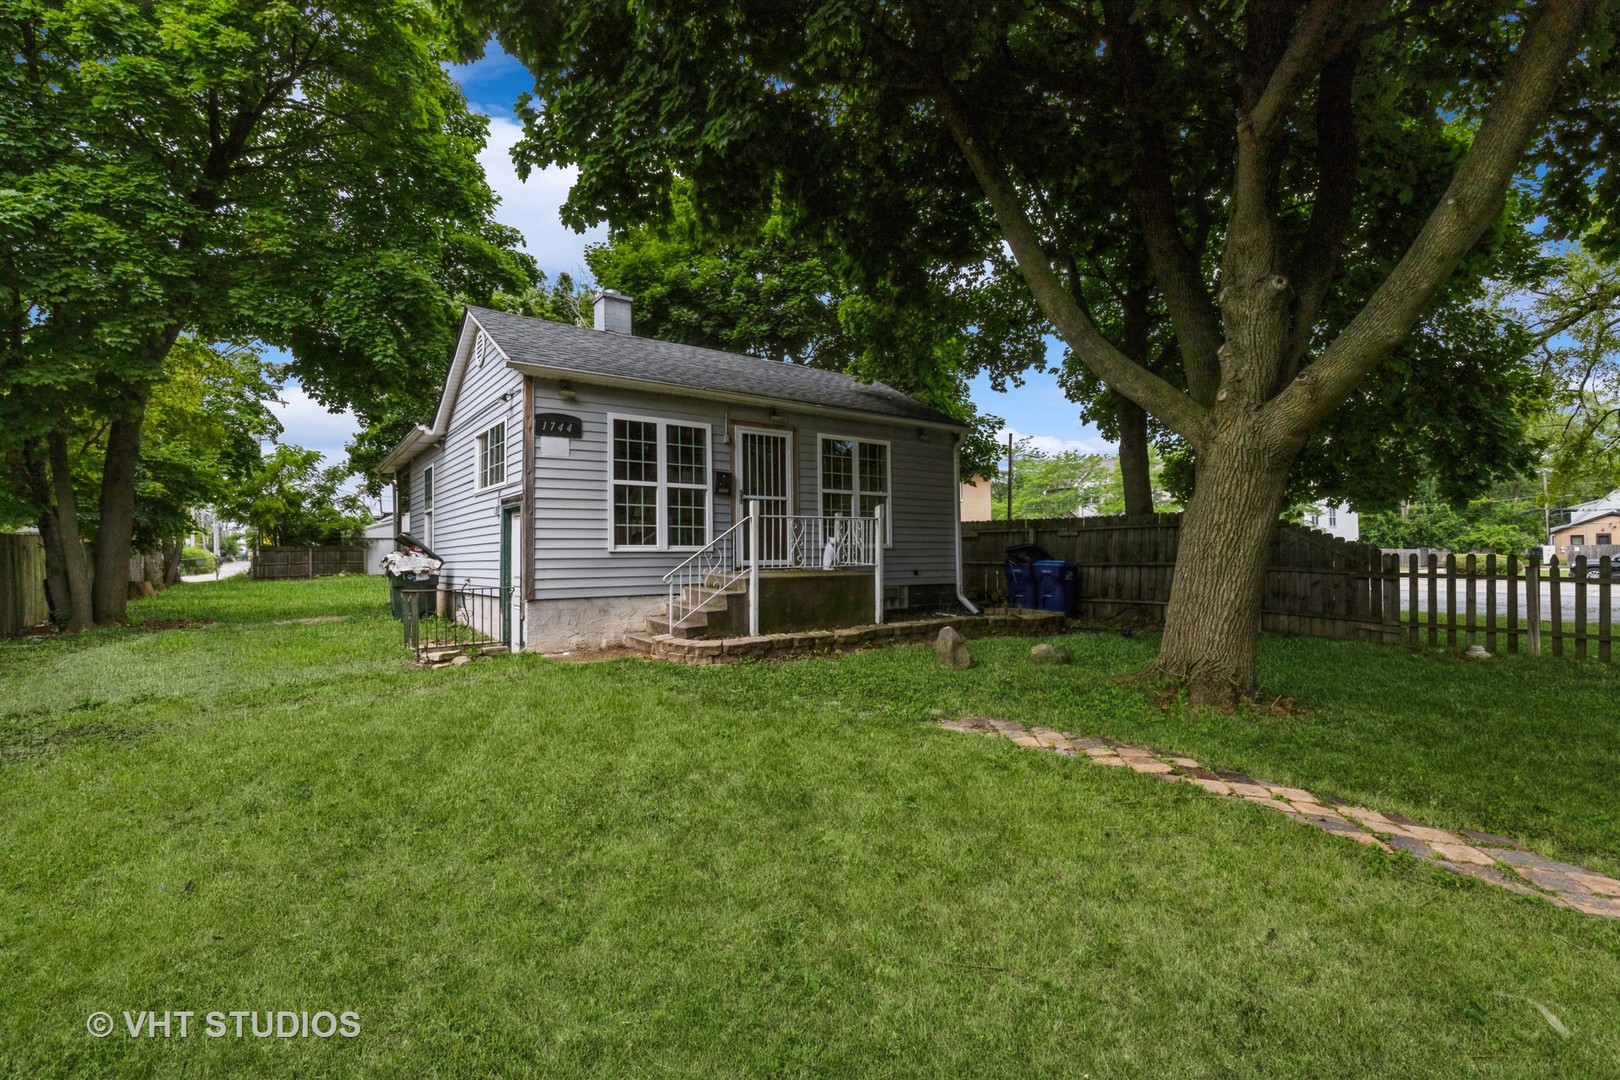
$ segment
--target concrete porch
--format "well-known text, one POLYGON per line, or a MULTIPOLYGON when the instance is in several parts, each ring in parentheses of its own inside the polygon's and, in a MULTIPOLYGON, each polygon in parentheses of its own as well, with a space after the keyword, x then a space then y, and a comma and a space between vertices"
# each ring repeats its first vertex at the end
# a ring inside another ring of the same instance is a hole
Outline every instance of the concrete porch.
MULTIPOLYGON (((846 628, 870 623, 873 617, 875 577, 868 569, 780 569, 759 571, 759 631, 763 635, 846 628)), ((727 583, 715 576, 699 586, 684 586, 681 598, 691 613, 671 629, 667 615, 647 619, 647 634, 672 636, 681 639, 708 639, 744 636, 748 633, 748 582, 746 577, 727 583)))

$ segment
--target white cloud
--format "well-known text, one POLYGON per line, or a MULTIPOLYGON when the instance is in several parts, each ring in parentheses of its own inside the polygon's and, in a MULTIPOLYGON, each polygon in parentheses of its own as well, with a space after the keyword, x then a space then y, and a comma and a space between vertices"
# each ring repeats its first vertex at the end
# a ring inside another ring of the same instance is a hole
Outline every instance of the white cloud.
POLYGON ((1047 454, 1056 454, 1070 451, 1084 454, 1100 454, 1110 456, 1117 454, 1117 446, 1099 436, 1076 439, 1069 439, 1048 435, 1033 435, 1013 429, 1003 428, 997 435, 998 441, 1004 446, 1010 432, 1015 441, 1030 437, 1034 449, 1047 454))
POLYGON ((282 444, 295 445, 320 451, 327 466, 342 464, 346 459, 346 445, 360 429, 353 411, 332 412, 312 398, 297 383, 289 383, 282 389, 280 403, 270 403, 269 407, 284 427, 277 441, 282 444))
POLYGON ((554 167, 531 172, 527 182, 519 180, 509 153, 521 136, 522 126, 510 119, 491 117, 489 121, 489 140, 479 159, 491 188, 502 200, 495 214, 496 220, 519 229, 525 236, 525 248, 549 274, 568 272, 578 280, 588 277, 583 257, 585 245, 607 239, 606 227, 595 227, 580 235, 561 223, 559 211, 579 171, 572 167, 554 167))

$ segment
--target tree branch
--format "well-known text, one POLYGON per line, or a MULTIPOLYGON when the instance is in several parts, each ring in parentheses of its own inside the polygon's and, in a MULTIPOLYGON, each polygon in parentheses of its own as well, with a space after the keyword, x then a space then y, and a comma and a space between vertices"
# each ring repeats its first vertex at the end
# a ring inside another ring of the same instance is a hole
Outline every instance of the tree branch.
POLYGON ((1114 3, 1107 6, 1107 32, 1127 116, 1135 129, 1139 151, 1128 194, 1142 230, 1149 265, 1159 284, 1180 346, 1188 386, 1194 400, 1206 407, 1212 403, 1220 381, 1218 350, 1221 342, 1220 316, 1206 285, 1199 260, 1185 242, 1177 222, 1169 152, 1162 130, 1149 116, 1148 101, 1154 81, 1150 54, 1138 23, 1132 20, 1130 4, 1114 3))
POLYGON ((1207 410, 1163 379, 1130 359, 1109 342, 1072 298, 1053 269, 1004 167, 975 137, 965 112, 946 82, 936 71, 933 75, 935 100, 957 145, 980 184, 1035 300, 1082 363, 1112 388, 1153 413, 1162 423, 1197 446, 1204 439, 1207 410))
POLYGON ((1596 8, 1583 0, 1546 0, 1522 39, 1517 58, 1486 111, 1475 138, 1441 200, 1398 265, 1317 362, 1305 370, 1264 408, 1270 422, 1289 436, 1300 435, 1335 409, 1393 348, 1403 341, 1427 308, 1437 290, 1502 209, 1506 189, 1526 149, 1544 125, 1557 86, 1596 8))
POLYGON ((1356 133, 1352 102, 1357 57, 1347 51, 1328 63, 1321 73, 1316 104, 1316 145, 1317 187, 1306 235, 1294 262, 1296 267, 1293 327, 1286 368, 1274 392, 1296 374, 1321 305, 1337 273, 1345 238, 1353 221, 1357 155, 1356 133))

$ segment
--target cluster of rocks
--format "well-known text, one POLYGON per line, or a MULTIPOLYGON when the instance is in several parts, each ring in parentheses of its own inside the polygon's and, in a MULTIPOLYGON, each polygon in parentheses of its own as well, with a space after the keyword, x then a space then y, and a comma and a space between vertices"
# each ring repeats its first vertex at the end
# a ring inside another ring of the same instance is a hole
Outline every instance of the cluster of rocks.
MULTIPOLYGON (((973 660, 965 639, 952 625, 940 630, 935 642, 936 655, 940 666, 958 670, 964 670, 973 666, 973 660)), ((1029 655, 1031 661, 1038 664, 1067 664, 1072 660, 1068 649, 1048 643, 1039 643, 1032 648, 1029 655)))

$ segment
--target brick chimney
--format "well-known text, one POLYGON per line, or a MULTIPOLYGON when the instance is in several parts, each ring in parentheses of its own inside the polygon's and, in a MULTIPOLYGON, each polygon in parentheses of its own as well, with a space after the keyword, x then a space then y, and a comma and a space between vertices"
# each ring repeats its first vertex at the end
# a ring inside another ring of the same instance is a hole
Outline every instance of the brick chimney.
POLYGON ((596 330, 622 334, 628 336, 632 334, 632 300, 616 290, 608 289, 599 294, 594 303, 594 326, 596 330))

